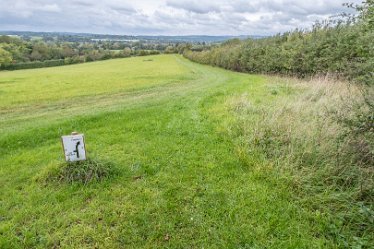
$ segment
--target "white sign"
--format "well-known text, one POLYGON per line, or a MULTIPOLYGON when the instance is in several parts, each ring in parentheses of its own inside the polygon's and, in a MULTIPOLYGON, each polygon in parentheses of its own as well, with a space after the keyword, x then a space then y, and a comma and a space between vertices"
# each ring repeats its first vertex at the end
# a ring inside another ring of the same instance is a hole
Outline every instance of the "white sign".
POLYGON ((86 159, 86 154, 84 140, 84 135, 82 134, 75 134, 67 136, 62 136, 62 142, 66 161, 70 162, 87 160, 86 159))

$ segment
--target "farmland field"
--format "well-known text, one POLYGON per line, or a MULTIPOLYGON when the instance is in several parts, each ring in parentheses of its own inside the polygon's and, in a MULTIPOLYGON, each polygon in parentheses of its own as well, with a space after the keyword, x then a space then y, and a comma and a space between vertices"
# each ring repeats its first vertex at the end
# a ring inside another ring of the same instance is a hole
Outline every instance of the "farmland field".
POLYGON ((243 106, 234 100, 243 95, 251 106, 272 106, 286 96, 290 98, 302 93, 303 87, 290 85, 283 79, 237 73, 193 63, 177 55, 156 56, 121 59, 53 68, 0 72, 0 248, 218 248, 333 248, 339 245, 324 235, 328 217, 299 203, 288 175, 274 168, 272 163, 257 154, 243 160, 239 137, 235 135, 238 121, 233 113, 243 106), (113 168, 116 172, 101 180, 87 183, 46 180, 46 175, 64 163, 60 137, 73 131, 84 132, 89 158, 113 168))

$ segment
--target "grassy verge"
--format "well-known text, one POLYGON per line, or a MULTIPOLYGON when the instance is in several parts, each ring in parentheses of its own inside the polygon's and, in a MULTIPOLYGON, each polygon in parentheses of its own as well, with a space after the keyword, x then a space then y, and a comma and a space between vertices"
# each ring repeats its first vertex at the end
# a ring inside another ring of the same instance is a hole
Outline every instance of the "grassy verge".
POLYGON ((373 155, 374 141, 372 126, 370 122, 370 106, 367 105, 359 87, 355 85, 323 79, 317 79, 301 83, 294 80, 268 78, 269 80, 283 83, 268 86, 273 95, 285 94, 270 105, 259 105, 253 102, 247 93, 232 97, 227 102, 226 106, 230 113, 234 113, 234 120, 228 129, 231 136, 236 137, 236 145, 239 156, 248 164, 252 164, 253 156, 258 157, 265 162, 271 162, 272 167, 283 175, 288 175, 300 206, 313 212, 316 219, 322 217, 326 219, 322 225, 324 234, 340 247, 349 247, 368 248, 373 245, 374 221, 373 205, 374 201, 374 159, 373 155), (361 130, 357 131, 358 125, 351 125, 357 118, 359 112, 359 119, 364 121, 361 125, 361 130))

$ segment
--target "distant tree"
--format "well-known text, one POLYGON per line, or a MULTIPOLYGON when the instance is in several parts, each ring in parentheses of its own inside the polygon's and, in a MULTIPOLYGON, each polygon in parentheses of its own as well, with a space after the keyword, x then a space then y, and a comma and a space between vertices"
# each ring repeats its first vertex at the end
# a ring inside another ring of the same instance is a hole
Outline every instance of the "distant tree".
POLYGON ((0 47, 0 66, 5 66, 11 63, 13 58, 12 57, 11 53, 10 53, 7 51, 0 47))
POLYGON ((169 54, 174 53, 176 52, 174 46, 167 46, 165 50, 165 53, 169 54))
POLYGON ((183 54, 185 50, 188 50, 192 48, 192 44, 187 43, 185 44, 178 44, 176 48, 176 49, 179 54, 183 54))
POLYGON ((20 38, 12 36, 3 35, 1 36, 0 37, 0 43, 14 44, 19 45, 23 43, 23 42, 20 38))
POLYGON ((100 60, 103 56, 103 54, 99 51, 95 50, 90 52, 89 53, 86 58, 86 61, 93 61, 100 60))
POLYGON ((30 55, 30 59, 33 61, 38 61, 42 59, 42 55, 40 53, 37 49, 33 49, 32 53, 30 55))
POLYGON ((149 52, 145 50, 139 50, 137 54, 140 56, 144 56, 149 55, 149 52))
POLYGON ((121 46, 119 42, 115 42, 112 46, 113 49, 116 50, 120 49, 121 46))
POLYGON ((72 49, 70 45, 66 44, 64 44, 62 48, 62 56, 65 58, 70 57, 74 57, 72 56, 76 55, 76 52, 72 49))
POLYGON ((32 53, 34 53, 34 60, 46 60, 50 59, 50 54, 49 47, 43 42, 38 42, 34 44, 33 47, 32 53), (36 58, 37 57, 39 58, 36 58))
POLYGON ((128 57, 131 56, 132 52, 131 48, 125 47, 127 48, 123 49, 122 54, 124 57, 128 57))

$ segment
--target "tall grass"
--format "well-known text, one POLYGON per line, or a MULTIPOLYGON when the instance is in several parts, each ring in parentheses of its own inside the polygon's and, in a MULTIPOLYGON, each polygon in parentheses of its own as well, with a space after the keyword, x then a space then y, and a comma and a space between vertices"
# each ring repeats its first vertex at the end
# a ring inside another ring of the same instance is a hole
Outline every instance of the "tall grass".
MULTIPOLYGON (((374 197, 374 145, 373 122, 370 112, 370 107, 358 86, 331 80, 327 78, 316 78, 308 82, 298 83, 288 80, 283 88, 286 96, 275 102, 274 106, 258 106, 250 102, 246 95, 236 96, 228 101, 227 106, 234 114, 236 121, 233 130, 238 137, 238 149, 243 161, 251 162, 251 157, 257 156, 269 161, 284 175, 291 175, 293 188, 297 194, 301 207, 310 208, 319 214, 330 218, 331 223, 326 225, 326 233, 340 245, 345 246, 365 246, 373 245, 374 223, 374 213, 373 209, 374 197), (362 122, 363 129, 356 131, 358 125, 354 122, 362 122), (302 94, 292 94, 293 91, 302 91, 302 94)), ((279 89, 272 89, 271 93, 275 95, 279 94, 279 89)))

